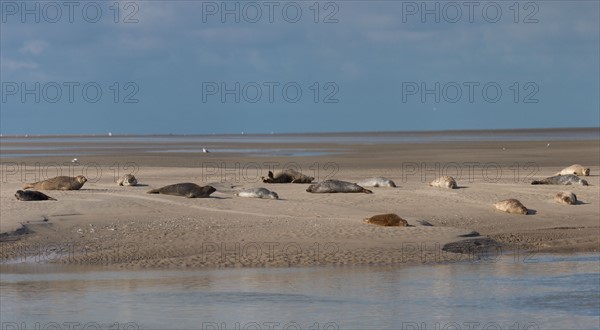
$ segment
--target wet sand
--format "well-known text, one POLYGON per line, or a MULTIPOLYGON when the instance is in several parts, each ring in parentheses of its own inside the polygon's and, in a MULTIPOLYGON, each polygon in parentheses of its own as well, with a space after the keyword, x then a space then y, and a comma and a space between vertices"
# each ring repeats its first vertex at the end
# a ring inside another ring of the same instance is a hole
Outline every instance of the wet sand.
MULTIPOLYGON (((481 242, 497 242, 502 248, 492 248, 494 254, 513 251, 578 252, 598 251, 600 242, 600 141, 551 141, 549 148, 546 141, 504 141, 405 143, 282 143, 273 144, 225 142, 218 144, 223 148, 241 149, 254 148, 300 149, 335 153, 327 155, 294 157, 283 154, 271 157, 233 153, 152 152, 147 149, 162 147, 140 143, 107 143, 102 155, 79 156, 79 164, 70 163, 72 157, 56 156, 2 158, 2 185, 0 191, 0 261, 39 261, 134 268, 299 266, 332 264, 346 265, 453 262, 483 256, 479 251, 463 254, 441 250, 448 242, 467 241, 466 247, 475 247, 481 242), (331 178, 354 182, 374 176, 384 176, 395 181, 399 188, 372 188, 374 194, 313 194, 306 192, 307 184, 265 184, 259 179, 271 169, 276 171, 293 166, 320 180, 331 178), (12 196, 24 183, 56 176, 85 174, 90 180, 80 191, 46 191, 59 201, 21 202, 12 196), (590 186, 533 186, 529 181, 550 176, 575 162, 591 167, 590 186), (198 199, 146 194, 148 190, 178 182, 190 182, 213 185, 217 190, 210 198, 198 199), (364 224, 362 218, 383 213, 395 213, 408 221, 411 227, 381 227, 364 224), (494 210, 491 203, 508 198, 517 198, 532 211, 530 215, 513 215, 494 210), (263 186, 278 193, 281 200, 250 199, 233 196, 238 189, 263 186), (437 176, 446 174, 456 177, 460 189, 451 190, 429 187, 428 183, 437 176), (553 194, 564 190, 573 191, 582 203, 570 206, 553 203, 553 194), (117 177, 133 171, 143 187, 120 187, 115 184, 117 177), (422 226, 423 219, 434 226, 422 226)), ((36 141, 17 144, 25 150, 39 146, 36 141)), ((82 144, 80 150, 86 150, 89 144, 82 144)), ((80 142, 68 142, 71 148, 80 142)))

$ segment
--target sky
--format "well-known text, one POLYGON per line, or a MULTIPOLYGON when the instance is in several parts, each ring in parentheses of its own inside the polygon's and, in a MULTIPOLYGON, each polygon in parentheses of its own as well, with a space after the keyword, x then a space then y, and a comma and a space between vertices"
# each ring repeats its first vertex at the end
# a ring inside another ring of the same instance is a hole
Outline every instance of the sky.
POLYGON ((23 134, 211 134, 365 131, 402 131, 571 127, 600 127, 600 2, 596 1, 457 1, 265 1, 1 1, 0 14, 0 133, 4 135, 23 134))

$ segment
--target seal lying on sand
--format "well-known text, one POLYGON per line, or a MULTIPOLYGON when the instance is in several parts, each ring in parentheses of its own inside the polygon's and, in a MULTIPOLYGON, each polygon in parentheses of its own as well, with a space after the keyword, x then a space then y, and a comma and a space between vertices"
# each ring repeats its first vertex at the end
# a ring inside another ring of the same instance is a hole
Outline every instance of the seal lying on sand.
POLYGON ((315 178, 303 174, 293 169, 288 169, 274 176, 270 170, 268 173, 268 178, 262 177, 263 183, 311 183, 315 178))
POLYGON ((55 201, 57 200, 44 194, 38 191, 28 190, 24 191, 22 190, 18 190, 15 194, 16 199, 22 201, 36 201, 51 200, 55 201))
POLYGON ((569 205, 573 205, 577 204, 577 198, 575 194, 571 192, 565 191, 556 194, 553 200, 557 203, 565 204, 569 205))
POLYGON ((506 200, 500 201, 493 204, 494 207, 498 210, 510 213, 517 214, 521 214, 525 215, 528 213, 528 209, 518 200, 516 199, 508 199, 506 200))
POLYGON ((154 189, 147 192, 147 193, 152 194, 162 194, 178 196, 183 196, 189 198, 207 198, 211 194, 217 190, 211 186, 205 186, 203 187, 193 183, 179 183, 176 184, 165 186, 158 189, 154 189))
POLYGON ((450 176, 442 176, 438 178, 437 178, 430 183, 429 185, 434 187, 438 187, 455 189, 457 188, 457 184, 454 178, 450 176))
POLYGON ((137 180, 134 175, 130 174, 126 174, 128 175, 125 175, 118 180, 117 183, 120 186, 134 186, 138 184, 137 180))
POLYGON ((42 190, 79 190, 84 184, 88 180, 83 176, 81 175, 76 177, 60 176, 55 177, 50 179, 38 182, 32 183, 28 183, 24 184, 23 189, 30 189, 30 188, 42 190))
POLYGON ((377 225, 382 226, 395 226, 404 227, 408 226, 408 222, 397 215, 392 213, 388 214, 382 214, 373 216, 369 218, 365 218, 363 221, 364 223, 377 225))
POLYGON ((371 191, 360 186, 354 183, 339 180, 329 179, 313 185, 309 186, 306 190, 307 192, 316 193, 364 193, 371 194, 371 191))
POLYGON ((572 174, 579 176, 589 176, 590 174, 590 169, 583 166, 579 164, 574 164, 556 173, 555 176, 565 175, 572 174))
POLYGON ((357 184, 364 187, 396 187, 396 184, 392 180, 382 177, 373 177, 375 178, 371 178, 359 181, 357 184))
POLYGON ((547 178, 540 180, 532 181, 531 184, 534 185, 538 184, 559 185, 573 185, 577 184, 585 186, 588 186, 588 182, 585 180, 580 178, 576 175, 572 174, 563 175, 555 176, 547 178))
POLYGON ((265 188, 253 188, 249 189, 245 189, 235 194, 235 195, 240 197, 259 198, 264 198, 279 199, 278 194, 265 188))

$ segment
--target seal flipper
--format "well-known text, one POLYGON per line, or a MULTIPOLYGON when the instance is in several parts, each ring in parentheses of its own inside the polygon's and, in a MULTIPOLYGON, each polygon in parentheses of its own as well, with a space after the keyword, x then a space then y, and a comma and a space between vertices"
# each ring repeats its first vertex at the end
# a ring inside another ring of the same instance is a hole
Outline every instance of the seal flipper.
POLYGON ((160 193, 159 189, 154 189, 146 192, 149 194, 158 194, 160 193))
POLYGON ((362 192, 369 194, 370 194, 374 193, 370 190, 363 188, 363 191, 362 192))
POLYGON ((268 177, 272 179, 274 178, 274 175, 272 171, 269 171, 268 173, 268 177))

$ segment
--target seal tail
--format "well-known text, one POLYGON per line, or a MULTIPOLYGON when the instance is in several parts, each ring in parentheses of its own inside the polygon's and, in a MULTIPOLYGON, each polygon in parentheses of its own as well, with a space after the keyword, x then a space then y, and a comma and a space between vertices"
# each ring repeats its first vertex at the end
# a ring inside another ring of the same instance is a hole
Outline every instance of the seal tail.
POLYGON ((154 189, 146 192, 149 194, 159 194, 159 189, 154 189))
POLYGON ((363 191, 361 191, 367 194, 371 194, 374 193, 370 190, 366 189, 363 188, 363 191))
POLYGON ((34 187, 34 185, 30 183, 26 183, 24 184, 22 189, 29 189, 34 187))
POLYGON ((546 183, 542 181, 538 181, 536 180, 531 182, 532 185, 544 184, 546 183))
POLYGON ((57 201, 57 199, 53 198, 48 196, 48 200, 57 201))

